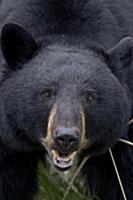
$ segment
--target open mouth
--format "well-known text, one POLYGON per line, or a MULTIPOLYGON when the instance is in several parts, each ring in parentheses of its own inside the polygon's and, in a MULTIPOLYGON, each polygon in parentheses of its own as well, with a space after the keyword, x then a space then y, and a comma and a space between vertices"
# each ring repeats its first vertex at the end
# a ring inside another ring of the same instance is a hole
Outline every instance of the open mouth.
POLYGON ((75 160, 78 153, 78 151, 76 151, 76 150, 71 153, 64 154, 64 153, 59 152, 56 150, 52 148, 52 150, 49 146, 47 140, 42 138, 41 141, 41 143, 45 148, 48 153, 49 157, 52 162, 53 165, 58 169, 62 171, 68 170, 73 165, 75 160))
POLYGON ((75 151, 72 153, 68 155, 64 155, 59 153, 58 151, 54 150, 53 149, 51 153, 52 155, 52 159, 54 166, 61 170, 66 170, 70 168, 74 163, 76 154, 78 153, 75 151))

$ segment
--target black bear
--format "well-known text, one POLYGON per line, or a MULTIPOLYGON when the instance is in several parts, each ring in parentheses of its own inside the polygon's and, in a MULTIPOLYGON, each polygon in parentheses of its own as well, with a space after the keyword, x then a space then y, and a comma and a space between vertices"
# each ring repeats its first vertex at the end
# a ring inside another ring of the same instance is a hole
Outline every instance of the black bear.
POLYGON ((100 197, 101 200, 123 200, 123 196, 116 175, 109 152, 109 148, 112 149, 121 178, 127 199, 133 200, 133 152, 132 148, 118 141, 119 138, 124 138, 132 141, 132 125, 128 126, 128 122, 132 119, 133 111, 133 41, 132 37, 133 33, 133 4, 132 0, 110 0, 106 1, 102 0, 33 0, 0 0, 0 19, 1 41, 0 64, 0 200, 32 200, 37 187, 36 178, 38 160, 41 159, 42 155, 48 153, 52 163, 59 170, 64 171, 73 166, 76 160, 81 161, 85 156, 90 155, 90 159, 87 161, 82 170, 82 174, 85 178, 88 194, 93 195, 93 193, 100 197), (45 151, 41 141, 45 142, 45 151))

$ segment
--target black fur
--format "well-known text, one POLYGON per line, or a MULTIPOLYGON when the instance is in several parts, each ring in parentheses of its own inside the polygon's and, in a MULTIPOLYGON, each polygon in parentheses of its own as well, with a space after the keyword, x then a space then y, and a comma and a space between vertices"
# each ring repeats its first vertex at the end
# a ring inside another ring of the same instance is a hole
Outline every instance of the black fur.
POLYGON ((131 147, 118 143, 118 138, 124 137, 131 140, 132 136, 132 126, 128 127, 127 123, 132 118, 133 112, 132 104, 133 98, 133 84, 132 80, 133 74, 133 39, 131 38, 133 34, 133 5, 132 0, 68 0, 4 0, 0 0, 0 19, 1 41, 0 63, 1 67, 0 72, 0 179, 0 200, 31 200, 36 190, 36 173, 38 160, 43 152, 40 142, 40 138, 46 134, 49 113, 52 107, 55 103, 64 108, 64 114, 74 112, 70 115, 75 117, 81 105, 85 113, 86 129, 86 135, 88 142, 86 149, 81 154, 79 160, 89 153, 92 157, 87 161, 81 173, 85 176, 88 194, 96 194, 103 200, 123 200, 123 198, 110 156, 107 149, 111 146, 121 176, 128 200, 132 200, 133 194, 133 153, 131 147), (41 95, 43 91, 47 89, 51 91, 51 96, 47 98, 41 95), (93 96, 93 102, 87 102, 88 96, 93 96))

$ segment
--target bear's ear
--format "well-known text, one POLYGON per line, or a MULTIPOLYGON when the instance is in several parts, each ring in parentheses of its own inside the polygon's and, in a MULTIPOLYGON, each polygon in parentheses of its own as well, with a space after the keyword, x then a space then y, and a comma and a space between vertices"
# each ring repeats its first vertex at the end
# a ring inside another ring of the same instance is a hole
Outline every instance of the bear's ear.
POLYGON ((120 41, 117 45, 107 51, 107 53, 109 56, 110 63, 110 67, 112 71, 117 77, 121 81, 125 80, 127 74, 130 70, 133 64, 133 38, 129 37, 126 37, 120 41))
POLYGON ((30 60, 37 50, 38 49, 37 45, 35 41, 29 33, 23 28, 16 24, 10 24, 7 24, 3 27, 1 35, 1 46, 3 54, 7 64, 10 69, 15 70, 21 68, 22 64, 26 63, 29 59, 30 60))

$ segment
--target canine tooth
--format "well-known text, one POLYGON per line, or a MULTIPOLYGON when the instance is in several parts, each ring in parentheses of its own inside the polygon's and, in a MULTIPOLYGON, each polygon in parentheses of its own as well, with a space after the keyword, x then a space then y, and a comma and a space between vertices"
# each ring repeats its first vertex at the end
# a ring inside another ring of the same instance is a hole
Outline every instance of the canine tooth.
POLYGON ((58 151, 57 151, 53 149, 51 151, 52 158, 54 165, 59 167, 62 168, 67 168, 73 165, 73 162, 75 158, 75 156, 77 153, 77 151, 75 151, 69 155, 67 156, 63 156, 65 157, 59 155, 58 151))
POLYGON ((59 158, 53 158, 54 165, 59 167, 62 168, 66 168, 72 166, 73 162, 72 160, 68 159, 67 160, 65 159, 66 160, 59 158))

